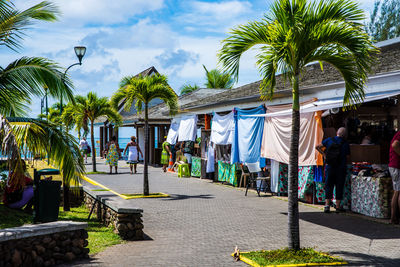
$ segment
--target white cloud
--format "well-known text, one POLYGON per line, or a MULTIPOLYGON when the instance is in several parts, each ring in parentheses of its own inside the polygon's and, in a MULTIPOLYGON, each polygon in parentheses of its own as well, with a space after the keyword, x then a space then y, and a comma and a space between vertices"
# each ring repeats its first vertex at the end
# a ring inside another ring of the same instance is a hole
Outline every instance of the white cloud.
MULTIPOLYGON (((78 25, 94 24, 105 25, 127 22, 130 18, 136 15, 151 11, 155 11, 161 9, 165 1, 161 0, 142 1, 144 0, 115 0, 111 1, 103 0, 52 0, 59 7, 62 12, 62 21, 68 21, 68 23, 78 25)), ((30 7, 40 2, 37 0, 17 0, 15 2, 16 6, 22 9, 30 7)))
POLYGON ((251 3, 247 1, 243 1, 233 0, 235 1, 213 2, 207 2, 195 1, 187 3, 187 7, 181 15, 176 17, 176 21, 178 21, 185 24, 185 29, 189 31, 200 30, 200 31, 217 32, 225 31, 235 25, 239 23, 247 21, 253 12, 251 3))
POLYGON ((216 3, 204 2, 196 1, 191 4, 194 10, 202 15, 206 15, 218 20, 222 19, 231 18, 241 15, 250 11, 251 10, 251 6, 250 2, 235 1, 231 1, 216 3))

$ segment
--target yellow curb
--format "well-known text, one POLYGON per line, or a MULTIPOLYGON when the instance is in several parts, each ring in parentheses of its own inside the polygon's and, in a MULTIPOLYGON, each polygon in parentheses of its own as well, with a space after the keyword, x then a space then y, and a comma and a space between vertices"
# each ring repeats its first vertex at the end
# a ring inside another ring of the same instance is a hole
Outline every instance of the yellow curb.
MULTIPOLYGON (((345 261, 340 262, 320 263, 312 263, 292 264, 287 264, 267 265, 260 265, 252 260, 243 255, 244 254, 251 253, 249 252, 240 252, 239 257, 240 260, 254 267, 288 267, 307 266, 316 266, 327 265, 331 266, 336 265, 345 265, 349 263, 345 261)), ((336 257, 329 255, 325 253, 319 252, 319 254, 331 257, 332 258, 336 258, 336 257)), ((234 252, 230 255, 233 257, 234 256, 234 252)))
POLYGON ((147 196, 145 196, 141 194, 122 194, 126 199, 130 199, 143 198, 161 198, 170 197, 170 195, 161 192, 159 193, 154 193, 147 196), (159 195, 154 195, 154 194, 158 194, 159 195))
POLYGON ((93 185, 101 187, 101 188, 106 189, 111 192, 120 197, 124 199, 129 199, 128 197, 124 196, 105 186, 91 179, 86 176, 83 176, 82 179, 88 182, 93 185))
POLYGON ((159 195, 140 196, 128 196, 125 194, 121 194, 91 179, 86 176, 83 176, 82 180, 83 179, 93 185, 98 186, 109 191, 114 194, 126 200, 130 199, 141 198, 162 198, 169 197, 169 195, 164 193, 162 193, 159 195))

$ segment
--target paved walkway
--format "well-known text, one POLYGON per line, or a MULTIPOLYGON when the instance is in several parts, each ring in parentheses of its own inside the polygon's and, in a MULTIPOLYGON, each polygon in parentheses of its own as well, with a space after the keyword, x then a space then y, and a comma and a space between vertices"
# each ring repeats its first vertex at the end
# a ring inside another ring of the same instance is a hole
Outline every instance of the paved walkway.
MULTIPOLYGON (((106 266, 247 266, 241 262, 234 262, 231 255, 236 245, 243 251, 281 248, 287 246, 287 202, 271 197, 258 197, 254 192, 245 197, 243 191, 230 187, 212 183, 210 181, 193 178, 179 178, 175 175, 162 173, 160 168, 150 168, 150 191, 169 193, 171 198, 123 200, 124 204, 144 209, 144 231, 150 240, 129 242, 111 247, 95 256, 91 261, 82 263, 81 265, 106 266)), ((370 221, 352 216, 332 213, 326 215, 316 208, 300 205, 301 246, 306 247, 314 247, 318 250, 326 251, 344 258, 350 262, 352 266, 400 266, 400 228, 370 221)), ((129 168, 121 166, 119 175, 89 175, 89 177, 119 193, 141 193, 143 181, 143 166, 138 167, 139 174, 129 175, 129 168)), ((101 171, 109 170, 100 163, 97 168, 101 171)), ((110 196, 121 201, 118 196, 110 196)))

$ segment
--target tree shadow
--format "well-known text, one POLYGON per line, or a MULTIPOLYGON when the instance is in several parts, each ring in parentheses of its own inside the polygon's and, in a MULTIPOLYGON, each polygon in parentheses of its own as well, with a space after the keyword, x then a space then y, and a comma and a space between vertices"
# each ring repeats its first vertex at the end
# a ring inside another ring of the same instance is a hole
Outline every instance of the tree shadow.
MULTIPOLYGON (((400 233, 399 228, 393 226, 380 223, 353 216, 348 216, 340 214, 334 213, 310 212, 300 212, 298 217, 302 220, 336 230, 358 236, 370 239, 400 239, 400 233)), ((281 213, 286 215, 288 213, 281 213)))
POLYGON ((192 199, 212 199, 216 197, 213 195, 208 194, 194 195, 187 195, 175 194, 171 194, 169 198, 162 198, 163 201, 179 200, 192 199))
POLYGON ((350 266, 391 266, 395 267, 400 266, 400 258, 398 258, 394 259, 381 256, 375 256, 357 252, 339 251, 331 251, 330 254, 340 255, 345 260, 349 263, 350 266), (350 258, 347 261, 346 258, 350 258))

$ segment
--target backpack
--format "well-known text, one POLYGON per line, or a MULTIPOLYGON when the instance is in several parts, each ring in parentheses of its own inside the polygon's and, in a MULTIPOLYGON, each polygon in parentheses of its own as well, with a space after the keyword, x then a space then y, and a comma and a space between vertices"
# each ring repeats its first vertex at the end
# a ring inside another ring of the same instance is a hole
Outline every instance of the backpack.
POLYGON ((329 165, 339 165, 341 161, 341 149, 343 142, 343 140, 342 140, 338 143, 337 144, 334 140, 334 138, 332 138, 332 144, 327 148, 326 153, 326 163, 329 165))
POLYGON ((88 144, 87 149, 87 154, 90 154, 91 152, 91 148, 88 144))

